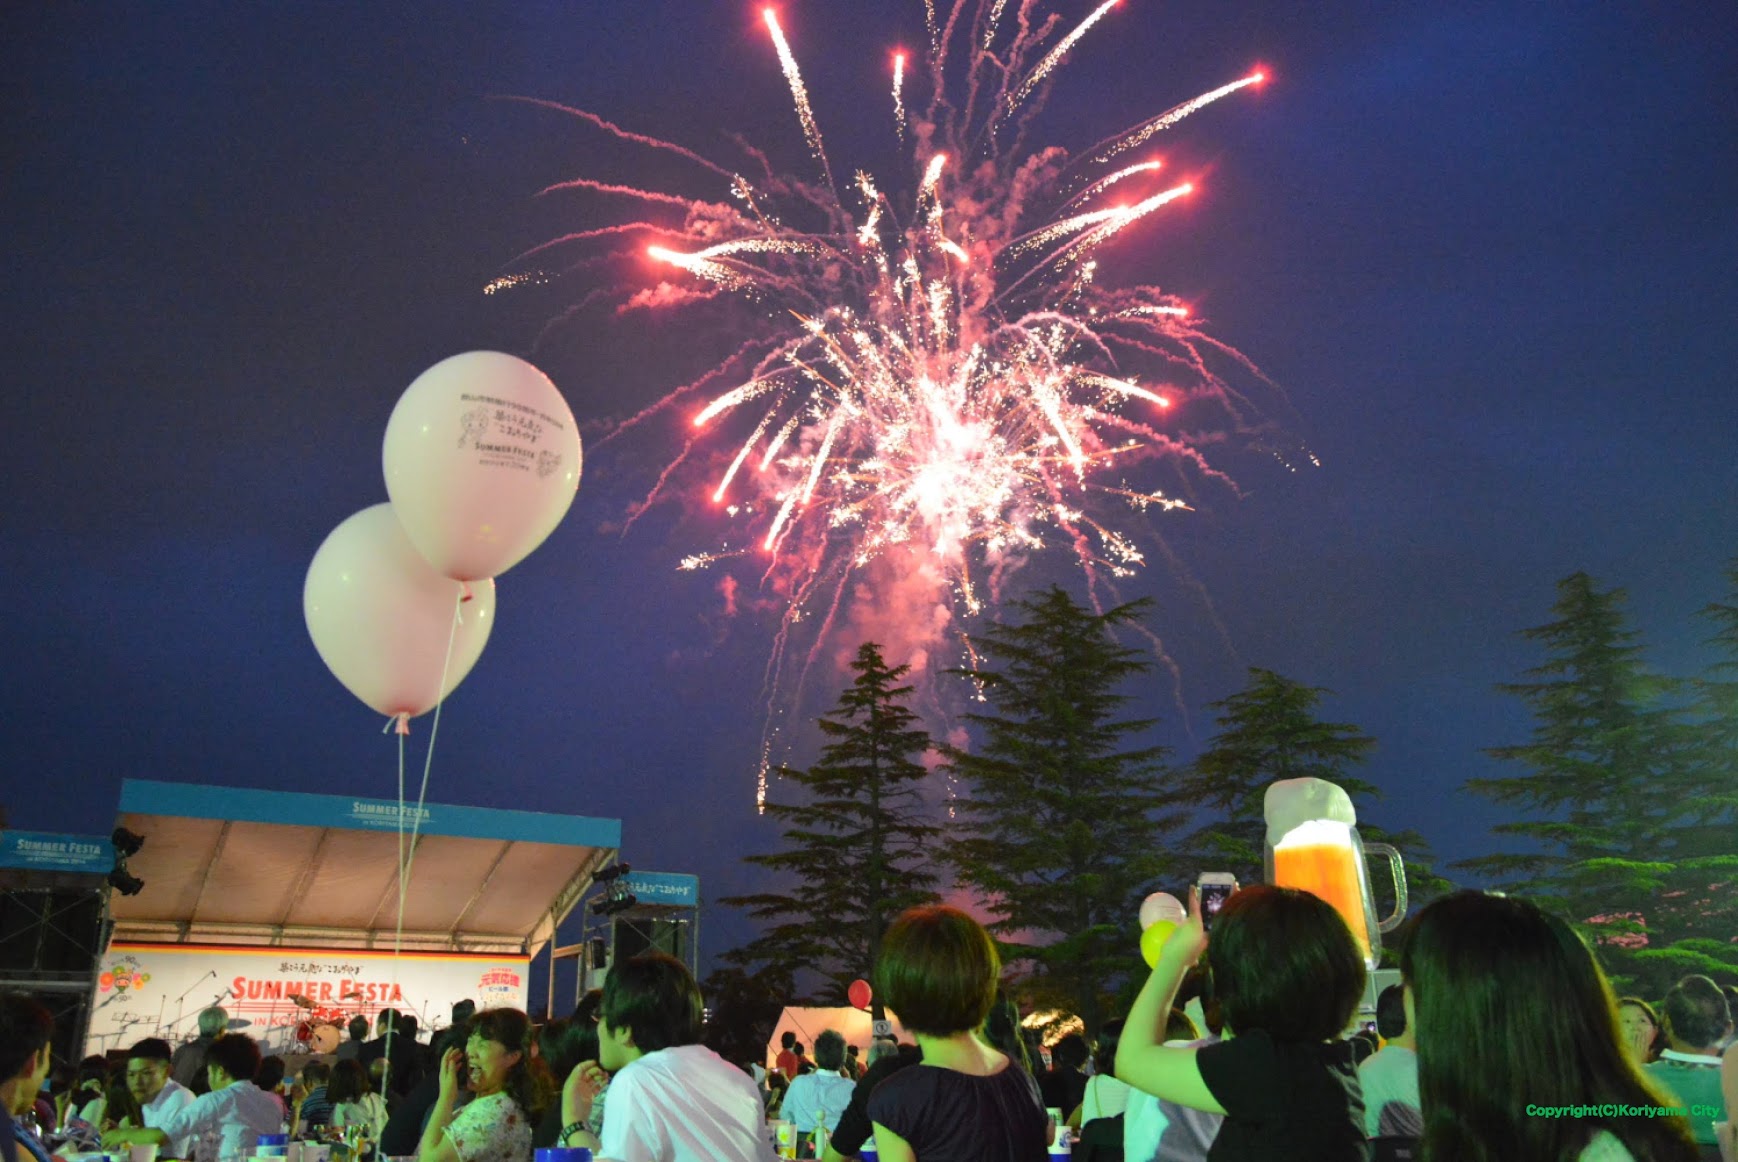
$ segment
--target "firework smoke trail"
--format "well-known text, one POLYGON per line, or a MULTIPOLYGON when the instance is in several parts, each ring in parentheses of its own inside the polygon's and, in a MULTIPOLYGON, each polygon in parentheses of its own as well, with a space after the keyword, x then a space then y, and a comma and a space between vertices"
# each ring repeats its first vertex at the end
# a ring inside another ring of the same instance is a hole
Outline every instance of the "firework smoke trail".
POLYGON ((1003 28, 1004 0, 958 0, 944 22, 925 0, 931 87, 926 113, 907 122, 905 55, 893 57, 894 132, 915 144, 915 186, 900 203, 860 171, 844 199, 837 190, 795 55, 773 11, 763 13, 809 151, 827 181, 821 188, 778 174, 756 148, 742 147, 765 173, 755 182, 681 146, 625 130, 591 113, 569 110, 617 138, 688 159, 705 182, 726 186, 714 201, 578 177, 550 188, 641 203, 648 220, 576 233, 540 248, 638 243, 605 256, 675 280, 618 289, 622 311, 736 295, 756 309, 745 313, 738 346, 710 371, 634 418, 636 424, 698 398, 687 445, 636 510, 690 495, 686 477, 706 472, 705 496, 741 527, 727 548, 684 556, 683 570, 752 562, 785 609, 763 680, 774 703, 762 749, 769 763, 793 631, 812 623, 797 688, 838 618, 873 630, 890 658, 927 657, 942 624, 975 614, 1027 557, 1050 549, 1071 553, 1092 594, 1143 565, 1140 543, 1099 510, 1156 514, 1188 511, 1197 484, 1235 487, 1200 448, 1261 424, 1259 411, 1217 369, 1270 386, 1251 362, 1199 330, 1186 305, 1154 286, 1101 287, 1096 277, 1099 250, 1194 187, 1151 183, 1162 160, 1105 164, 1208 105, 1261 79, 1255 73, 1143 121, 1072 159, 1060 147, 1026 150, 1021 141, 1064 59, 1119 1, 1108 0, 1066 33, 1023 0, 1003 28), (963 41, 969 57, 957 106, 940 87, 948 46, 963 41), (1174 471, 1184 497, 1128 479, 1143 461, 1174 471), (978 13, 963 38, 952 33, 972 4, 978 13))

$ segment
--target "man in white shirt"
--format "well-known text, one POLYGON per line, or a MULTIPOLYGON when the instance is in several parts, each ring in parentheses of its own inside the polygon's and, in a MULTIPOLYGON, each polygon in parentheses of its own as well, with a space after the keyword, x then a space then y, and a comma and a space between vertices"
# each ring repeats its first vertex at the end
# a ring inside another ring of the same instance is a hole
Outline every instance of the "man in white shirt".
POLYGON ((260 1135, 283 1132, 283 1110, 276 1097, 259 1089, 252 1080, 259 1068, 261 1057, 257 1043, 245 1034, 231 1033, 217 1037, 207 1050, 207 1074, 210 1091, 178 1111, 165 1117, 157 1127, 111 1130, 102 1138, 105 1149, 143 1143, 167 1144, 178 1139, 194 1138, 199 1144, 198 1157, 201 1162, 238 1162, 252 1154, 260 1135))
POLYGON ((1391 985, 1379 994, 1377 1002, 1377 1032, 1385 1041, 1384 1047, 1357 1067, 1364 1101, 1366 1134, 1370 1137, 1419 1137, 1423 1128, 1419 1092, 1415 1034, 1412 1025, 1411 1000, 1403 985, 1391 985))
POLYGON ((598 1029, 600 1059, 579 1064, 563 1085, 561 1146, 588 1146, 600 1162, 772 1162, 774 1157, 760 1097, 750 1076, 701 1045, 702 1001, 698 987, 682 962, 655 952, 613 965, 604 984, 598 1029), (607 1079, 608 1098, 601 1134, 593 1136, 585 1126, 593 1101, 607 1079))
POLYGON ((813 1134, 818 1121, 823 1123, 829 1136, 837 1127, 841 1116, 850 1102, 856 1083, 842 1073, 846 1045, 843 1035, 828 1029, 816 1038, 814 1046, 815 1071, 800 1075, 791 1082, 780 1108, 780 1118, 791 1123, 799 1134, 813 1134))
MULTIPOLYGON (((126 1078, 128 1089, 141 1108, 145 1128, 160 1128, 163 1121, 193 1103, 196 1095, 170 1077, 173 1052, 167 1041, 160 1038, 147 1038, 134 1045, 128 1052, 126 1078)), ((176 1158, 186 1158, 189 1142, 183 1138, 170 1140, 165 1153, 176 1158)))

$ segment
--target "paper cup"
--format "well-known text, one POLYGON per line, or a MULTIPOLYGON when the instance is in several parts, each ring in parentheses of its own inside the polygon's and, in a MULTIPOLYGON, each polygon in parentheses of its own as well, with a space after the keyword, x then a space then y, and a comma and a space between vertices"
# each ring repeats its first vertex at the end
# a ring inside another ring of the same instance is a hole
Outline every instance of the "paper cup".
POLYGON ((129 1153, 130 1162, 156 1162, 159 1149, 158 1143, 142 1143, 131 1145, 129 1153))

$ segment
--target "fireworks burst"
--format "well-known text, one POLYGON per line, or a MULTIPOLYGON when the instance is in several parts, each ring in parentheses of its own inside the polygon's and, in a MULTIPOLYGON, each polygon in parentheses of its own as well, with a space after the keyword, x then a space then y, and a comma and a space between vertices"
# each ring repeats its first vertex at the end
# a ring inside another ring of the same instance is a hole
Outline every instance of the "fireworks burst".
POLYGON ((620 139, 688 158, 721 188, 715 201, 579 178, 557 186, 636 200, 665 219, 623 223, 545 244, 630 243, 642 266, 669 270, 672 281, 620 291, 622 311, 741 296, 759 308, 760 326, 720 364, 640 417, 704 400, 691 414, 697 437, 660 478, 647 504, 674 488, 679 465, 726 440, 728 463, 706 491, 749 531, 747 546, 685 557, 684 570, 758 556, 764 582, 788 602, 768 680, 777 689, 790 626, 819 615, 811 663, 855 580, 880 561, 902 579, 921 574, 930 604, 976 614, 1010 564, 1052 543, 1069 551, 1092 582, 1126 575, 1144 562, 1139 543, 1104 512, 1185 508, 1184 499, 1128 483, 1137 462, 1170 460, 1184 481, 1226 480, 1176 424, 1184 411, 1236 430, 1254 413, 1216 368, 1235 367, 1259 380, 1253 364, 1197 329, 1186 305, 1153 286, 1105 287, 1096 280, 1097 256, 1112 239, 1195 189, 1189 181, 1159 181, 1160 158, 1117 159, 1194 111, 1263 79, 1256 72, 1133 125, 1078 155, 1023 144, 1060 63, 1118 3, 1108 0, 1065 32, 1058 17, 1040 18, 1037 0, 959 0, 944 18, 926 1, 928 109, 906 105, 912 79, 904 52, 892 56, 894 131, 914 149, 915 192, 899 202, 863 171, 840 193, 790 44, 773 10, 763 14, 818 182, 779 174, 752 148, 754 179, 665 141, 628 132, 591 113, 570 111, 620 139))

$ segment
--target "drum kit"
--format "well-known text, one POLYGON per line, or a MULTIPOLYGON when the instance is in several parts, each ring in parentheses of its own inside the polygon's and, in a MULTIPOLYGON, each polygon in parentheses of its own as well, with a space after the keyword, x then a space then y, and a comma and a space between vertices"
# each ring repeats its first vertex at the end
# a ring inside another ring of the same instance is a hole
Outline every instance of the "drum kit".
MULTIPOLYGON (((294 1037, 301 1051, 311 1054, 327 1054, 336 1051, 342 1041, 342 1025, 348 1018, 342 1007, 322 1006, 304 995, 296 995, 289 998, 295 1006, 305 1014, 294 1026, 294 1037)), ((360 994, 347 992, 342 999, 359 998, 360 994)))

